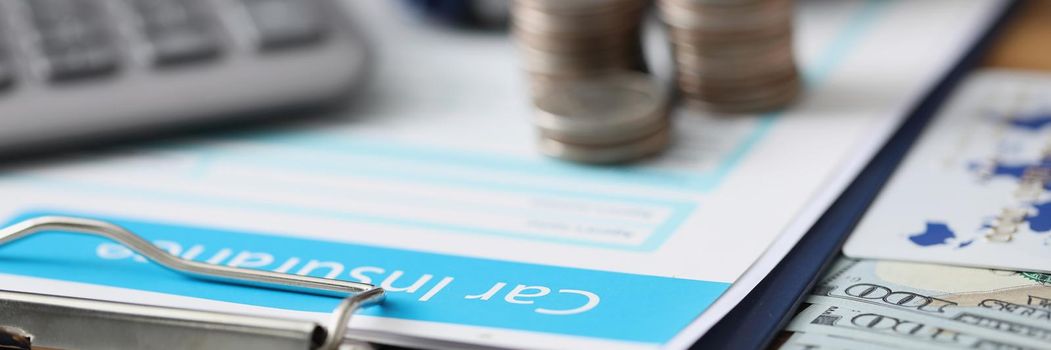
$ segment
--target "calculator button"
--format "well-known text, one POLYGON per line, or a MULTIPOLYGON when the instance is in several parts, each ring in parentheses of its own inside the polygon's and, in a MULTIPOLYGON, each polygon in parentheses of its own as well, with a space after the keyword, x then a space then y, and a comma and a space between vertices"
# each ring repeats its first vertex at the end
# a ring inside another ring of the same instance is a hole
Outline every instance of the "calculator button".
POLYGON ((325 34, 328 29, 325 16, 319 2, 307 0, 241 0, 247 10, 259 36, 259 44, 261 49, 275 49, 296 46, 318 42, 325 34))
POLYGON ((119 60, 119 53, 106 25, 107 21, 101 7, 103 2, 76 0, 27 0, 25 1, 31 11, 31 18, 39 39, 38 44, 47 64, 49 78, 54 81, 70 80, 103 75, 117 71, 119 60))
POLYGON ((70 80, 97 76, 114 72, 117 67, 118 58, 115 51, 98 47, 80 47, 62 51, 50 52, 47 57, 50 78, 55 81, 70 80))
MULTIPOLYGON (((13 64, 9 50, 10 46, 0 38, 0 90, 4 90, 9 87, 12 86, 15 80, 16 73, 16 69, 13 64)), ((0 37, 4 33, 0 30, 0 37)))
POLYGON ((47 26, 62 22, 77 21, 88 16, 93 16, 97 15, 97 8, 93 1, 59 0, 22 0, 29 6, 33 20, 39 25, 47 26))
POLYGON ((182 29, 184 30, 169 30, 162 33, 149 34, 149 39, 153 48, 155 62, 159 65, 168 65, 202 61, 218 57, 221 49, 217 39, 209 33, 198 30, 182 29))
POLYGON ((9 87, 13 85, 15 78, 15 70, 11 63, 11 61, 5 57, 1 57, 0 60, 0 90, 4 90, 9 87))
POLYGON ((201 61, 218 57, 221 50, 221 42, 216 33, 213 19, 207 15, 207 10, 199 0, 132 0, 133 6, 142 21, 145 35, 153 50, 155 63, 159 65, 167 65, 201 61))

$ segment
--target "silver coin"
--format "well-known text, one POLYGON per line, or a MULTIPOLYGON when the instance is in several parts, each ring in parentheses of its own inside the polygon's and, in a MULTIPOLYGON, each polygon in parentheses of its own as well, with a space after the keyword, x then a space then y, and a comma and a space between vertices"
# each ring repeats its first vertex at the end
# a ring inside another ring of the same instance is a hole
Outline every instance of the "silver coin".
POLYGON ((579 77, 594 76, 598 73, 604 73, 629 70, 639 65, 641 57, 631 53, 623 53, 603 55, 589 55, 571 56, 540 53, 521 54, 522 63, 526 71, 530 73, 558 77, 579 77))
POLYGON ((790 34, 790 27, 780 28, 783 32, 778 36, 758 37, 743 37, 732 40, 718 41, 688 40, 680 40, 672 41, 674 51, 687 53, 706 58, 716 59, 721 58, 736 59, 743 56, 761 55, 780 50, 792 50, 794 42, 790 34))
POLYGON ((616 145, 633 142, 649 136, 660 130, 670 128, 671 123, 666 112, 662 112, 662 115, 653 117, 653 122, 649 124, 645 124, 632 128, 599 128, 587 130, 575 130, 571 132, 560 130, 537 128, 537 132, 543 137, 566 143, 574 144, 578 145, 599 147, 603 146, 616 145))
POLYGON ((714 58, 696 55, 692 53, 677 51, 673 54, 676 68, 683 78, 710 79, 714 81, 723 80, 738 80, 765 75, 776 75, 784 72, 797 70, 793 49, 786 49, 769 52, 764 54, 741 57, 735 59, 725 58, 714 58))
POLYGON ((643 7, 627 7, 619 8, 615 11, 589 12, 568 14, 519 6, 513 6, 513 22, 518 26, 528 29, 533 32, 556 35, 564 34, 575 35, 594 33, 609 33, 624 32, 626 27, 631 27, 641 19, 643 7))
POLYGON ((759 91, 750 91, 737 95, 722 95, 718 96, 700 95, 695 95, 690 93, 686 93, 682 96, 692 100, 712 105, 723 105, 732 106, 734 110, 749 110, 754 112, 765 111, 766 107, 775 104, 774 101, 785 101, 788 96, 797 96, 801 90, 798 85, 786 85, 775 88, 769 88, 759 91), (753 108, 745 108, 745 106, 757 106, 753 108))
POLYGON ((512 23, 511 30, 516 42, 520 45, 527 45, 539 49, 551 51, 568 52, 587 51, 594 48, 611 47, 620 47, 637 45, 639 34, 639 26, 626 24, 622 30, 615 32, 586 32, 579 35, 570 35, 564 34, 554 35, 550 33, 535 31, 531 28, 512 23))
POLYGON ((633 128, 654 123, 654 118, 664 115, 668 95, 667 90, 648 74, 633 72, 624 72, 600 77, 570 82, 566 84, 556 86, 535 99, 536 112, 534 125, 543 129, 560 131, 564 133, 586 133, 591 130, 607 128, 616 129, 633 128))
POLYGON ((785 105, 792 101, 785 96, 796 96, 803 85, 797 76, 792 75, 776 79, 763 83, 758 81, 744 85, 724 85, 712 84, 704 80, 691 82, 683 81, 678 81, 679 90, 689 98, 706 102, 708 106, 714 106, 722 104, 726 104, 729 108, 712 108, 720 110, 741 110, 756 111, 769 109, 774 103, 765 101, 783 101, 785 105), (762 107, 749 108, 742 105, 757 105, 762 107))
POLYGON ((724 101, 712 102, 686 94, 684 100, 688 106, 720 113, 733 114, 762 113, 777 110, 788 106, 797 100, 802 91, 797 84, 796 86, 790 86, 779 94, 768 96, 761 99, 729 102, 724 101))
POLYGON ((739 72, 733 72, 736 74, 722 73, 718 76, 683 72, 679 72, 676 81, 681 88, 686 88, 713 93, 719 93, 721 89, 733 92, 743 90, 761 88, 765 86, 773 86, 783 84, 793 84, 799 81, 798 72, 793 65, 781 65, 779 69, 762 70, 759 74, 751 74, 739 72))
POLYGON ((540 138, 537 143, 542 154, 552 157, 577 162, 597 164, 611 164, 629 162, 657 154, 667 148, 671 138, 670 129, 666 128, 658 131, 649 136, 630 143, 594 147, 562 142, 548 138, 540 138))
POLYGON ((729 44, 738 43, 744 40, 750 41, 767 39, 771 40, 790 35, 792 23, 792 17, 782 19, 781 23, 774 22, 763 26, 736 28, 719 28, 718 30, 677 28, 673 27, 669 28, 668 32, 669 38, 672 42, 685 43, 695 43, 703 46, 705 44, 729 44))
POLYGON ((631 72, 644 64, 639 36, 642 18, 648 5, 648 0, 521 0, 512 4, 512 32, 516 40, 520 60, 529 75, 536 108, 534 123, 538 130, 538 146, 542 153, 567 160, 592 163, 611 163, 627 161, 658 152, 666 146, 670 126, 667 109, 668 91, 645 73, 631 72))
POLYGON ((614 11, 619 8, 628 7, 640 7, 645 5, 648 1, 640 0, 540 0, 515 0, 511 7, 536 9, 546 12, 566 14, 595 13, 600 13, 608 11, 614 11))
POLYGON ((512 3, 512 32, 518 45, 520 61, 525 71, 532 76, 544 76, 550 78, 531 83, 534 93, 546 91, 548 86, 556 85, 554 80, 566 81, 590 78, 627 70, 637 70, 644 65, 640 39, 641 18, 648 5, 648 0, 519 0, 512 3))
POLYGON ((789 105, 799 95, 802 86, 795 57, 792 36, 793 0, 657 0, 658 13, 667 26, 672 43, 676 72, 676 87, 690 105, 727 113, 749 113, 770 110, 789 105))
POLYGON ((684 29, 698 29, 711 30, 749 28, 761 27, 773 23, 783 22, 784 18, 793 14, 793 0, 769 0, 759 1, 746 5, 722 6, 708 6, 698 7, 685 5, 678 1, 658 0, 658 12, 662 20, 669 26, 684 29))

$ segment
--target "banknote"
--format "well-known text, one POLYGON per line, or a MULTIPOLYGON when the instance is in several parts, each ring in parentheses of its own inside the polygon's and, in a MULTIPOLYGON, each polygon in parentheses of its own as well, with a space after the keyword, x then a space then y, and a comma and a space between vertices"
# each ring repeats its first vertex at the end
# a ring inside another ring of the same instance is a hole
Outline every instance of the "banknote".
POLYGON ((779 350, 853 350, 857 349, 878 350, 896 350, 896 347, 882 345, 870 342, 839 336, 814 333, 794 333, 786 342, 779 347, 779 350))
POLYGON ((884 312, 900 316, 899 311, 918 317, 928 317, 950 322, 951 326, 983 334, 996 339, 1024 339, 1026 343, 1051 344, 1051 288, 1048 284, 1048 276, 1041 274, 914 263, 844 259, 837 262, 814 290, 808 301, 814 303, 855 307, 869 305, 894 310, 884 312))
MULTIPOLYGON (((911 331, 914 324, 923 324, 915 329, 926 328, 945 329, 978 337, 986 340, 993 341, 1030 348, 1045 349, 1051 349, 1051 343, 1043 339, 1045 334, 1044 330, 1021 323, 1003 320, 997 318, 986 310, 976 310, 964 314, 959 318, 948 318, 934 317, 921 313, 848 299, 823 296, 811 296, 808 301, 817 304, 876 313, 885 318, 901 320, 909 320, 901 325, 896 327, 898 331, 911 331)), ((893 336, 902 336, 895 334, 887 334, 893 336)))
POLYGON ((903 349, 959 349, 964 348, 979 349, 1017 350, 1044 349, 1040 346, 1022 345, 1016 342, 994 339, 979 333, 962 331, 958 328, 930 325, 928 321, 937 319, 917 315, 913 317, 894 317, 886 314, 885 307, 866 305, 859 307, 813 304, 805 309, 790 322, 786 330, 790 331, 841 337, 875 344, 879 346, 903 349))

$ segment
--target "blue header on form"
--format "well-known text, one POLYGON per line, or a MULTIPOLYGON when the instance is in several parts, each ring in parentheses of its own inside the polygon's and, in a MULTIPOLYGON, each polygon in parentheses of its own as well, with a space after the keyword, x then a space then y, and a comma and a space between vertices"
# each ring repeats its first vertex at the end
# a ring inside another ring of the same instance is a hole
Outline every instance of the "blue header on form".
MULTIPOLYGON (((688 280, 482 259, 291 237, 238 232, 100 217, 92 217, 116 223, 148 239, 173 254, 203 262, 358 281, 380 285, 389 291, 385 305, 361 310, 363 314, 395 318, 654 343, 665 343, 695 318, 729 287, 729 283, 688 280)), ((31 236, 0 248, 0 272, 4 273, 143 290, 261 306, 328 313, 338 303, 338 299, 198 281, 180 275, 145 261, 120 245, 101 238, 57 232, 31 236)), ((56 213, 39 212, 23 214, 9 223, 35 216, 56 213)))

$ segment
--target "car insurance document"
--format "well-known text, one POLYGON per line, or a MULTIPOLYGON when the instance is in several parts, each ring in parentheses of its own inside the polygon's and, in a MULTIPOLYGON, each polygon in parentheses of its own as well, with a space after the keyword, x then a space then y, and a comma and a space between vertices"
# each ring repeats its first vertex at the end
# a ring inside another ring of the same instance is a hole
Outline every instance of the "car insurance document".
MULTIPOLYGON (((386 304, 362 310, 352 323, 351 336, 377 341, 433 347, 584 348, 621 349, 686 348, 721 318, 765 276, 864 165, 904 117, 988 27, 1003 4, 989 1, 799 1, 796 45, 808 93, 787 111, 757 116, 717 116, 681 109, 674 115, 674 143, 667 153, 649 161, 620 167, 585 166, 544 158, 535 151, 528 88, 512 42, 504 35, 427 27, 398 11, 399 2, 363 1, 348 2, 376 47, 372 82, 342 114, 273 129, 236 131, 79 155, 5 168, 0 179, 0 213, 6 223, 47 213, 105 219, 124 226, 173 254, 200 262, 373 283, 388 290, 386 304)), ((0 247, 0 289, 240 313, 325 319, 339 299, 197 281, 162 269, 114 242, 66 233, 46 233, 0 247)), ((667 73, 667 52, 650 59, 655 72, 667 73)))

